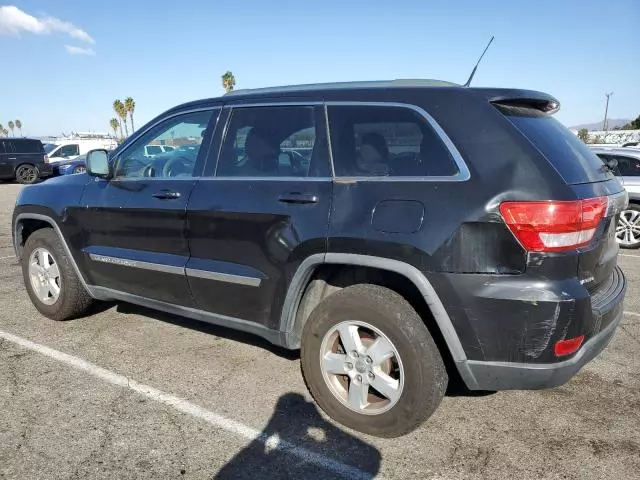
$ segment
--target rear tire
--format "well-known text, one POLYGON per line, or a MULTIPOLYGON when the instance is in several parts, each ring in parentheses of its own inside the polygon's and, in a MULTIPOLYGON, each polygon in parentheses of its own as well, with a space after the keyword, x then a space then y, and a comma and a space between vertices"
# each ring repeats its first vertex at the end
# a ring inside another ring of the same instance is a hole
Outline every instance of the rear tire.
POLYGON ((40 313, 51 319, 59 321, 75 318, 84 314, 94 301, 83 286, 66 254, 60 239, 56 232, 49 228, 45 228, 36 231, 26 240, 22 260, 22 267, 24 283, 29 296, 33 304, 40 313))
POLYGON ((398 293, 380 286, 368 284, 350 286, 330 295, 315 308, 303 329, 301 344, 301 368, 307 386, 317 403, 331 418, 352 429, 375 436, 391 438, 409 433, 429 418, 440 404, 446 390, 448 379, 445 367, 438 349, 423 321, 409 303, 398 293), (351 351, 349 344, 356 346, 360 351, 351 351))
POLYGON ((33 165, 27 164, 22 164, 17 167, 15 173, 16 181, 21 184, 31 184, 35 183, 38 179, 39 175, 37 168, 33 165))
POLYGON ((635 249, 640 247, 640 205, 634 204, 629 204, 626 210, 622 211, 619 218, 616 231, 616 238, 621 248, 630 249, 635 249))

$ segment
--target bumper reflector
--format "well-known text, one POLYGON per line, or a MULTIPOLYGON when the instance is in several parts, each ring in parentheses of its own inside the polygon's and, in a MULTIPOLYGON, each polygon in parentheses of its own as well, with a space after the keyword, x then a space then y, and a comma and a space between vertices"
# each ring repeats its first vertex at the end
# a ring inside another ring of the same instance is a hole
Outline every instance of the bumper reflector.
POLYGON ((584 340, 584 335, 570 339, 562 340, 557 342, 554 346, 554 352, 557 357, 565 356, 576 352, 581 346, 584 340))

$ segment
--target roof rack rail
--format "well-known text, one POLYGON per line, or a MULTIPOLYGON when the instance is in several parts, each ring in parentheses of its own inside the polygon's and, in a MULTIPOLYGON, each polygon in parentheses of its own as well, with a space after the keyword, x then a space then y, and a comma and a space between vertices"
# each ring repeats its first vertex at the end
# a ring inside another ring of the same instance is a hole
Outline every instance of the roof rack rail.
POLYGON ((306 84, 248 89, 233 90, 225 94, 225 96, 266 93, 281 93, 303 91, 344 89, 377 88, 402 87, 414 88, 425 87, 452 87, 461 85, 451 82, 432 79, 396 79, 394 80, 366 81, 338 82, 328 83, 306 84))

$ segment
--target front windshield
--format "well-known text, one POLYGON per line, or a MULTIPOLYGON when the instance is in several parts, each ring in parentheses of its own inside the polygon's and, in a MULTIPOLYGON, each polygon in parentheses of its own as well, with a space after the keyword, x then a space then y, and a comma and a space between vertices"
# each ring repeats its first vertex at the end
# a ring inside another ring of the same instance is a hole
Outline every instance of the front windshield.
POLYGON ((48 143, 44 145, 44 150, 46 154, 48 154, 52 152, 58 145, 56 144, 50 143, 48 143))

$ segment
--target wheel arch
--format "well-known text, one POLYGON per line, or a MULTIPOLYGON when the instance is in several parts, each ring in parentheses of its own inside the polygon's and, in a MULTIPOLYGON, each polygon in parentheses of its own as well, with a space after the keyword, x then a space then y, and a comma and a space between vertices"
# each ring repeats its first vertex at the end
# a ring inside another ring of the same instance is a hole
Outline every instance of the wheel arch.
MULTIPOLYGON (((308 294, 308 288, 322 267, 329 265, 337 266, 370 268, 383 271, 395 273, 414 286, 421 295, 428 309, 452 359, 457 365, 467 360, 464 350, 450 318, 434 288, 425 275, 415 267, 402 261, 368 255, 339 253, 329 253, 310 256, 300 265, 292 280, 285 299, 281 318, 280 329, 284 334, 287 348, 299 348, 301 330, 311 312, 312 308, 302 311, 304 298, 308 294)), ((317 294, 312 291, 311 295, 317 294)))
POLYGON ((17 258, 21 261, 23 254, 24 246, 29 236, 34 232, 42 228, 52 228, 59 238, 66 254, 74 270, 84 287, 90 295, 94 296, 90 287, 87 283, 79 268, 62 232, 56 221, 51 217, 47 215, 36 213, 23 212, 17 215, 13 223, 13 240, 14 250, 17 258))

